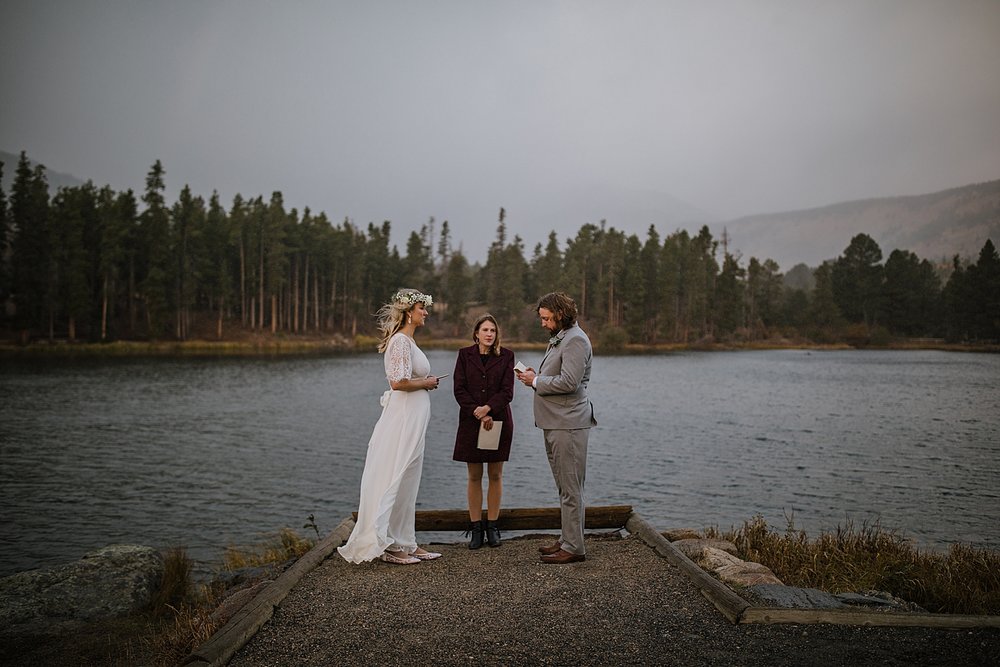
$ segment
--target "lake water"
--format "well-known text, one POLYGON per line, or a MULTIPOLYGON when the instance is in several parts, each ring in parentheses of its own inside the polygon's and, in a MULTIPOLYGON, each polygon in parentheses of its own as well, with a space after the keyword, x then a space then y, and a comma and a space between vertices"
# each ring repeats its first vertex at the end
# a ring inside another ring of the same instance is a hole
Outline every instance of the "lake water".
MULTIPOLYGON (((599 425, 591 435, 587 485, 587 504, 631 504, 656 527, 730 527, 759 514, 783 531, 788 516, 811 534, 843 524, 879 521, 931 549, 958 541, 1000 550, 1000 355, 915 351, 792 351, 695 353, 595 358, 591 388, 599 425)), ((372 354, 334 357, 1 362, 0 367, 0 575, 70 560, 103 545, 122 542, 185 547, 204 569, 217 563, 226 545, 253 545, 286 525, 300 530, 311 513, 324 535, 355 508, 368 437, 380 411, 378 399, 385 388, 381 357, 372 354)), ((465 465, 451 460, 457 410, 448 378, 432 396, 432 411, 418 508, 464 508, 465 465)), ((514 398, 515 442, 505 473, 505 508, 558 505, 539 431, 532 425, 530 392, 518 385, 514 398)), ((452 372, 454 352, 431 351, 428 355, 435 373, 452 372)), ((538 363, 540 352, 518 355, 529 365, 538 363)), ((421 536, 425 539, 460 539, 457 534, 421 536)))

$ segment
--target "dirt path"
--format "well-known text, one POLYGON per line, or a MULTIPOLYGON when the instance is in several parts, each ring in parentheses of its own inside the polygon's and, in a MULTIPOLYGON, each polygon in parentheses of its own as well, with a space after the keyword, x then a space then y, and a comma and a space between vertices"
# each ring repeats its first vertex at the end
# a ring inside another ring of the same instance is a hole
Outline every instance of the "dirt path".
POLYGON ((955 630, 817 625, 733 625, 727 621, 681 572, 635 536, 620 540, 589 538, 587 562, 561 566, 540 564, 536 548, 544 543, 542 537, 507 540, 500 548, 470 551, 463 544, 434 546, 444 558, 411 566, 394 566, 379 562, 350 566, 335 553, 297 583, 271 618, 229 662, 236 667, 351 664, 356 665, 616 665, 651 664, 710 665, 1000 665, 1000 631, 993 629, 955 630))

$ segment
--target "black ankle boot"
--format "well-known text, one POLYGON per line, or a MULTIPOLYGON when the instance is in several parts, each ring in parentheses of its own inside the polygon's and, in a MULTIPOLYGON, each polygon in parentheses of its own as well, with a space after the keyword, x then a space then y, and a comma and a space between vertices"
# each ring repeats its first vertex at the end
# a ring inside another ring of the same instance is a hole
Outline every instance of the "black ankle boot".
POLYGON ((489 547, 498 547, 501 543, 500 532, 495 521, 491 521, 487 520, 485 529, 486 537, 489 547))
POLYGON ((469 545, 469 549, 478 549, 483 546, 484 538, 484 521, 476 521, 471 523, 470 529, 471 535, 471 539, 469 545))

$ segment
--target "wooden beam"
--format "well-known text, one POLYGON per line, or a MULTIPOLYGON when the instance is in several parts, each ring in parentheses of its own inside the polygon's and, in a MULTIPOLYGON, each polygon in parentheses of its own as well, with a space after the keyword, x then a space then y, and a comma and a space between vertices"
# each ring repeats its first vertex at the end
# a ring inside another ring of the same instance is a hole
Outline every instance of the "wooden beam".
POLYGON ((300 558, 232 616, 228 622, 180 663, 190 667, 222 667, 237 653, 271 617, 274 610, 301 578, 307 574, 333 553, 335 549, 346 541, 353 530, 354 521, 345 518, 330 534, 300 558))
MULTIPOLYGON (((514 508, 501 510, 498 519, 498 524, 502 530, 558 530, 560 526, 560 508, 514 508)), ((468 530, 470 524, 468 510, 422 510, 416 512, 416 531, 461 531, 468 530)), ((614 529, 624 527, 632 511, 632 505, 619 505, 617 506, 590 506, 585 509, 585 528, 590 529, 614 529)), ((353 512, 351 517, 357 521, 357 512, 353 512)))
POLYGON ((781 624, 811 624, 822 623, 840 625, 851 625, 942 628, 978 628, 987 627, 1000 628, 1000 616, 978 616, 972 615, 874 611, 859 609, 810 609, 750 607, 743 612, 739 623, 781 624))
POLYGON ((626 529, 639 537, 682 571, 719 610, 731 622, 735 624, 741 622, 741 618, 750 605, 727 586, 697 565, 672 544, 647 522, 634 512, 626 523, 626 529))

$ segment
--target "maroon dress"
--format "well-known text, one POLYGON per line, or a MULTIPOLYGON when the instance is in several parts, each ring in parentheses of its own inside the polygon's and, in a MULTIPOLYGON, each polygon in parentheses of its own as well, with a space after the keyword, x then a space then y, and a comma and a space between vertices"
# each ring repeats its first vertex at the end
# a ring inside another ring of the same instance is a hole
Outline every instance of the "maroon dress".
POLYGON ((477 344, 459 350, 454 371, 454 394, 459 406, 459 417, 453 460, 471 463, 482 463, 508 461, 514 426, 509 405, 513 398, 514 376, 514 352, 502 347, 499 356, 489 355, 484 363, 477 344), (477 443, 481 422, 472 414, 476 408, 486 404, 491 405, 490 415, 494 420, 503 422, 498 450, 478 450, 477 443))

